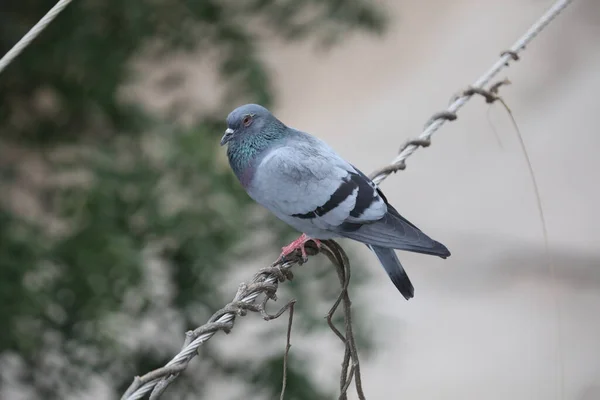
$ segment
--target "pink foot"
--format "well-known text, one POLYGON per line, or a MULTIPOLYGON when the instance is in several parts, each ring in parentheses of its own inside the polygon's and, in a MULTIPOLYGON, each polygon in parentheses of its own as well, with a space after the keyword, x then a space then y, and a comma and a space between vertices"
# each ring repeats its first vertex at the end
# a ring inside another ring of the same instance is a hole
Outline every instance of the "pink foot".
POLYGON ((302 256, 303 260, 307 260, 307 256, 305 248, 306 242, 312 241, 316 244, 317 248, 321 246, 321 242, 319 240, 308 237, 304 232, 300 237, 288 245, 282 248, 282 252, 279 258, 279 260, 284 258, 298 249, 300 249, 302 256))

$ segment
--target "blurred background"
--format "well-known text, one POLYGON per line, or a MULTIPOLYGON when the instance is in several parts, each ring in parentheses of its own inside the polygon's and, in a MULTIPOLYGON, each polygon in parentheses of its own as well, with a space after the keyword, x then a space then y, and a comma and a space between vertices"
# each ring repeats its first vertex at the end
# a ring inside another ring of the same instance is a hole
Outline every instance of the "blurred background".
MULTIPOLYGON (((450 98, 482 74, 552 4, 552 0, 419 0, 228 1, 198 0, 74 1, 0 77, 0 399, 116 399, 136 376, 162 365, 180 349, 185 331, 199 325, 231 299, 239 283, 279 254, 279 249, 296 235, 249 200, 227 167, 223 149, 218 146, 227 113, 237 105, 253 101, 269 106, 284 123, 320 136, 366 173, 389 162, 402 142, 417 135, 432 114, 445 108, 450 98)), ((596 116, 600 86, 600 2, 578 0, 528 47, 520 60, 502 73, 514 83, 501 89, 523 134, 537 178, 547 223, 552 262, 547 260, 533 188, 514 128, 502 107, 476 98, 434 137, 432 146, 409 158, 407 170, 386 179, 381 188, 402 214, 453 251, 448 260, 404 253, 400 255, 416 289, 414 300, 404 301, 375 260, 363 247, 344 241, 354 264, 351 292, 360 344, 364 388, 368 399, 600 399, 600 377, 600 158, 596 116)), ((278 399, 287 317, 266 323, 252 314, 240 320, 231 334, 214 336, 164 398, 278 399)), ((293 296, 298 300, 288 375, 287 399, 335 399, 343 349, 322 318, 338 292, 336 273, 320 256, 297 269, 294 281, 281 287, 280 302, 293 296)), ((29 0, 0 3, 0 54, 4 54, 55 4, 54 0, 29 0)))

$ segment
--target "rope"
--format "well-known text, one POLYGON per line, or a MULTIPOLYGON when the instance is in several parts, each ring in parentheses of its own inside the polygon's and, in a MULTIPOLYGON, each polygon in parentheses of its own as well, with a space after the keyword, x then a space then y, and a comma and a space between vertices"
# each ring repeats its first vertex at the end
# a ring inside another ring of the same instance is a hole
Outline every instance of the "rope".
MULTIPOLYGON (((504 67, 508 66, 510 61, 518 61, 518 54, 551 22, 574 0, 559 0, 537 21, 530 28, 509 50, 503 52, 499 60, 467 90, 453 101, 446 111, 436 114, 426 126, 423 132, 416 140, 412 140, 402 147, 398 156, 387 166, 375 172, 370 176, 377 185, 392 173, 405 168, 405 160, 413 154, 418 147, 427 147, 430 143, 431 136, 447 121, 456 119, 456 112, 475 94, 487 96, 488 101, 493 100, 493 94, 504 82, 493 85, 488 92, 484 88, 504 67)), ((181 351, 163 367, 149 373, 141 377, 136 377, 130 387, 123 395, 121 400, 136 400, 153 391, 158 390, 150 399, 157 399, 163 390, 160 386, 162 382, 168 383, 180 373, 191 359, 196 356, 200 346, 211 338, 217 331, 218 327, 210 327, 219 323, 228 324, 236 318, 236 310, 230 310, 226 307, 220 317, 196 329, 203 332, 190 342, 186 341, 181 351)), ((261 291, 256 289, 249 291, 238 291, 232 303, 249 305, 255 302, 261 291)), ((276 274, 268 273, 262 282, 269 285, 277 285, 279 280, 276 274)), ((277 266, 286 271, 298 263, 298 261, 291 261, 277 266)))
MULTIPOLYGON (((509 66, 510 61, 518 61, 519 55, 531 41, 555 19, 574 0, 558 0, 549 10, 536 21, 522 37, 517 40, 509 50, 503 52, 499 60, 469 88, 476 89, 474 90, 482 89, 504 68, 509 66)), ((464 93, 454 100, 442 115, 430 120, 422 133, 416 141, 412 141, 402 148, 397 157, 393 159, 389 166, 377 171, 372 178, 374 183, 379 184, 392 173, 405 168, 405 160, 409 157, 420 147, 427 147, 432 136, 445 122, 456 118, 456 112, 464 106, 474 93, 464 93)))
POLYGON ((293 266, 299 264, 299 259, 292 260, 274 264, 271 268, 272 272, 258 272, 250 283, 242 284, 232 302, 220 312, 215 313, 221 315, 213 321, 212 319, 206 324, 186 334, 186 342, 179 353, 163 367, 140 378, 136 377, 133 383, 121 399, 132 400, 140 399, 156 388, 161 392, 160 383, 170 376, 176 375, 184 369, 192 358, 196 356, 200 346, 211 338, 219 330, 229 331, 237 315, 244 315, 239 311, 250 307, 262 293, 268 294, 268 288, 272 288, 272 293, 276 291, 278 282, 282 280, 280 274, 284 275, 293 266), (189 342, 188 339, 194 336, 197 331, 205 331, 189 342), (161 371, 154 376, 149 375, 161 371))
POLYGON ((15 44, 0 60, 0 73, 34 40, 50 23, 59 13, 61 13, 72 0, 60 0, 53 8, 49 10, 47 14, 35 25, 30 30, 26 35, 22 37, 20 41, 15 44))

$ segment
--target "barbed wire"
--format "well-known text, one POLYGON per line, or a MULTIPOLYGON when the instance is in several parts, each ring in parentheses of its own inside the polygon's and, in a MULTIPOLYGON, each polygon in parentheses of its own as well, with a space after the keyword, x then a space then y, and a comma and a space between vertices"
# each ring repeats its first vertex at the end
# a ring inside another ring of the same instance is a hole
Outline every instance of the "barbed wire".
MULTIPOLYGON (((227 331, 232 328, 236 316, 245 314, 247 310, 260 312, 266 320, 278 316, 286 310, 290 303, 274 315, 268 315, 264 309, 266 301, 274 298, 279 282, 289 274, 293 266, 304 262, 299 254, 295 254, 291 259, 274 263, 271 267, 262 270, 252 279, 250 284, 241 284, 232 303, 212 316, 207 324, 187 333, 182 350, 164 366, 141 377, 136 377, 121 399, 126 400, 139 399, 151 392, 151 399, 157 399, 169 383, 177 377, 187 366, 189 362, 197 353, 199 347, 213 336, 217 330, 227 331), (255 305, 255 301, 261 293, 265 295, 262 303, 255 305)), ((378 185, 390 175, 406 168, 406 160, 420 147, 428 147, 431 143, 431 137, 447 121, 451 121, 457 118, 456 112, 466 104, 474 94, 483 96, 489 104, 499 99, 497 92, 501 86, 510 83, 506 80, 500 81, 485 88, 500 71, 510 65, 510 61, 519 61, 519 55, 531 41, 555 19, 574 0, 558 0, 531 26, 525 34, 516 41, 510 49, 502 52, 499 59, 490 69, 452 101, 445 111, 434 114, 426 124, 420 136, 405 143, 390 164, 372 173, 370 178, 378 185)), ((359 379, 358 360, 352 357, 353 364, 348 372, 350 350, 347 345, 340 384, 341 398, 345 398, 345 391, 348 387, 353 375, 359 379)), ((313 247, 308 249, 310 255, 316 254, 319 250, 313 247)), ((347 292, 343 289, 336 305, 347 292)), ((360 381, 357 381, 357 388, 361 397, 360 381)), ((346 320, 346 327, 350 321, 346 320)), ((340 339, 345 340, 343 334, 340 339)))
MULTIPOLYGON (((136 377, 121 399, 133 400, 138 399, 151 392, 150 399, 158 399, 170 383, 184 370, 191 359, 197 355, 198 348, 218 331, 229 333, 233 326, 237 316, 243 316, 249 311, 260 313, 266 321, 277 318, 285 312, 293 303, 293 300, 274 314, 269 314, 266 310, 266 305, 269 300, 276 300, 276 293, 279 283, 293 278, 291 267, 303 263, 304 259, 300 253, 296 252, 283 259, 277 261, 270 266, 257 272, 251 280, 240 284, 233 300, 222 309, 213 314, 207 323, 192 331, 188 331, 181 351, 163 367, 150 372, 141 377, 136 377), (265 296, 259 304, 254 303, 261 294, 265 296)), ((331 241, 323 241, 320 248, 315 247, 312 242, 307 243, 306 250, 307 255, 314 255, 321 251, 328 255, 332 261, 339 259, 343 260, 345 256, 335 255, 336 251, 343 251, 339 245, 330 243, 331 241)), ((333 307, 331 312, 336 311, 333 307)))
MULTIPOLYGON (((284 312, 289 310, 290 314, 284 358, 281 400, 285 392, 287 376, 287 365, 294 304, 296 300, 292 300, 273 314, 269 314, 266 309, 266 305, 269 300, 277 301, 276 294, 278 283, 294 279, 290 267, 307 262, 299 250, 290 255, 257 272, 250 281, 240 284, 234 299, 222 309, 213 314, 207 323, 193 331, 188 331, 181 352, 165 365, 140 377, 136 377, 121 399, 140 399, 150 392, 150 400, 156 400, 187 366, 190 360, 198 354, 199 346, 208 340, 218 331, 229 333, 237 316, 244 316, 248 311, 260 313, 266 321, 280 317, 284 312), (254 304, 260 295, 264 295, 260 303, 254 304)), ((347 390, 354 381, 359 400, 365 400, 362 385, 357 347, 353 331, 351 312, 351 302, 348 291, 351 273, 349 260, 343 248, 333 240, 323 240, 319 246, 309 241, 306 246, 306 254, 312 256, 321 253, 325 254, 336 268, 342 290, 326 316, 328 326, 344 344, 345 348, 340 377, 340 393, 339 400, 347 400, 347 390), (333 324, 333 317, 341 303, 344 313, 344 334, 333 324)))
POLYGON ((55 6, 46 13, 39 22, 30 29, 26 35, 21 38, 0 60, 0 73, 37 37, 54 19, 59 14, 67 7, 72 0, 60 0, 55 6))

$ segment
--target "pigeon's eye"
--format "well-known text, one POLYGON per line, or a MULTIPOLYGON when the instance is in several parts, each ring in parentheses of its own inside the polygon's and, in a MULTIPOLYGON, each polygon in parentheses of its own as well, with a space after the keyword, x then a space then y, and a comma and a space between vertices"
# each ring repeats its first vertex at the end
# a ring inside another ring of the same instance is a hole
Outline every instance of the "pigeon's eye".
POLYGON ((250 126, 250 125, 252 122, 252 116, 250 115, 245 115, 242 120, 243 125, 246 127, 250 126))

